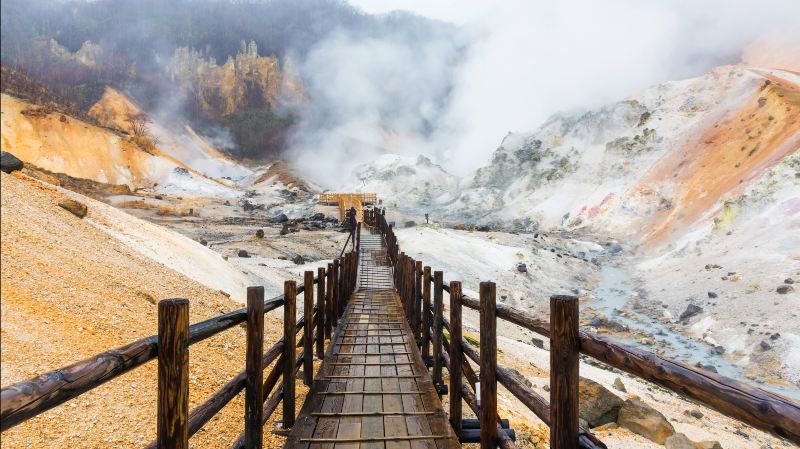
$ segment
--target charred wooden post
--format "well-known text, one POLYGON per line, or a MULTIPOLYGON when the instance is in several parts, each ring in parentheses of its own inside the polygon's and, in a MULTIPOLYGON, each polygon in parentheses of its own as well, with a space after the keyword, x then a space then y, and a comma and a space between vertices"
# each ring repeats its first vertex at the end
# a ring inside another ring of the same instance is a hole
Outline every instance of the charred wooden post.
POLYGON ((333 315, 333 295, 334 291, 333 272, 333 263, 327 264, 326 277, 326 287, 327 291, 325 305, 325 339, 330 340, 332 335, 333 315))
POLYGON ((339 259, 334 259, 333 264, 332 290, 331 299, 332 306, 331 308, 332 312, 331 316, 332 324, 334 327, 338 326, 338 300, 340 288, 339 284, 340 270, 340 263, 339 259))
POLYGON ((414 283, 413 308, 413 316, 414 320, 413 324, 414 334, 419 345, 421 343, 422 335, 422 287, 423 265, 422 261, 416 261, 415 264, 413 281, 414 283))
POLYGON ((450 358, 449 374, 450 382, 449 388, 450 400, 449 415, 451 424, 453 428, 457 433, 461 431, 462 419, 462 400, 461 391, 463 354, 462 347, 461 288, 461 283, 453 280, 450 284, 450 358))
POLYGON ((169 299, 160 301, 158 307, 158 391, 157 414, 157 441, 159 449, 188 449, 188 383, 189 371, 188 367, 189 321, 189 301, 185 299, 169 299))
POLYGON ((497 381, 496 377, 497 361, 496 320, 496 285, 491 282, 481 282, 480 287, 480 298, 481 304, 480 319, 480 433, 481 449, 495 449, 497 445, 497 381))
POLYGON ((438 388, 442 383, 442 356, 443 334, 442 330, 443 320, 443 271, 434 271, 434 294, 433 317, 433 333, 432 337, 433 355, 433 364, 432 381, 438 388))
POLYGON ((295 281, 285 281, 284 286, 284 349, 283 390, 284 394, 283 407, 283 425, 284 429, 288 429, 294 426, 295 414, 295 384, 294 367, 296 339, 295 333, 296 309, 296 285, 295 281))
POLYGON ((316 318, 316 353, 318 359, 323 359, 324 355, 325 323, 325 271, 324 267, 319 267, 317 271, 317 277, 318 281, 317 285, 316 318))
POLYGON ((425 265, 423 273, 422 303, 423 301, 422 312, 423 323, 422 326, 422 356, 426 361, 430 359, 431 327, 432 308, 431 305, 431 267, 425 265))
POLYGON ((579 320, 578 299, 572 296, 552 296, 550 300, 551 324, 550 341, 551 345, 550 356, 551 369, 550 374, 550 409, 551 421, 550 444, 552 448, 574 449, 578 448, 578 431, 579 421, 578 398, 579 372, 579 320))
POLYGON ((304 384, 311 387, 313 380, 313 337, 314 317, 313 319, 314 305, 313 290, 314 272, 309 270, 304 272, 304 318, 305 316, 304 333, 304 384))
POLYGON ((261 424, 263 412, 263 368, 262 364, 264 321, 264 287, 247 287, 247 328, 245 402, 245 448, 258 449, 262 448, 263 428, 261 424))

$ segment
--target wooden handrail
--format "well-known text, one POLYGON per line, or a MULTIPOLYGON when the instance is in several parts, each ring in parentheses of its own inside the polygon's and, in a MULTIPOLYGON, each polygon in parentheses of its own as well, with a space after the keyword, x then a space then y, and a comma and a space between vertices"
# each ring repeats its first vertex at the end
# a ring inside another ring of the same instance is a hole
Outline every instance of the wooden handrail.
MULTIPOLYGON (((579 336, 581 352, 609 365, 666 388, 715 410, 759 429, 800 444, 800 404, 782 396, 712 372, 695 367, 588 332, 580 331, 579 336)), ((550 325, 549 320, 528 312, 500 304, 497 308, 497 316, 550 339, 550 325)), ((480 301, 462 294, 462 305, 480 311, 480 301)), ((450 290, 443 284, 444 291, 450 290)))

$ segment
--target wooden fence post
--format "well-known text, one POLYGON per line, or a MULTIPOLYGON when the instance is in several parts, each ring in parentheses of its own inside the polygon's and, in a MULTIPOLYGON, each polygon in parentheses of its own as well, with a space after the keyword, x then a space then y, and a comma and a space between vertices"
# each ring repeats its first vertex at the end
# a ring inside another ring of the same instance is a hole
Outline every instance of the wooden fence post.
POLYGON ((326 273, 324 267, 319 267, 317 271, 318 284, 317 285, 317 299, 316 304, 317 316, 316 345, 317 359, 324 359, 325 320, 325 285, 326 287, 325 279, 326 273))
POLYGON ((332 335, 333 315, 333 295, 334 291, 333 272, 333 263, 327 264, 326 277, 327 277, 326 282, 327 292, 325 304, 325 339, 330 340, 332 335))
POLYGON ((450 383, 449 389, 450 401, 449 413, 451 425, 457 434, 462 430, 462 396, 461 392, 463 353, 462 346, 461 287, 461 283, 453 280, 450 284, 450 361, 449 373, 450 383))
POLYGON ((414 321, 413 325, 415 337, 418 345, 420 344, 422 339, 422 287, 423 265, 422 261, 416 261, 415 264, 413 281, 414 283, 414 291, 412 305, 413 303, 413 313, 414 321))
POLYGON ((356 239, 356 251, 359 251, 360 249, 361 226, 361 222, 358 222, 357 226, 356 239))
POLYGON ((338 326, 338 298, 340 287, 339 288, 340 265, 339 258, 333 260, 333 262, 332 294, 331 297, 332 308, 331 306, 332 314, 331 318, 332 320, 332 324, 334 327, 338 326))
POLYGON ((422 355, 425 360, 429 362, 430 356, 431 328, 432 307, 431 306, 431 267, 425 266, 423 272, 423 288, 422 293, 423 299, 422 316, 423 320, 422 345, 422 355))
POLYGON ((263 434, 262 420, 263 414, 263 367, 262 362, 264 322, 264 287, 248 287, 247 292, 247 320, 246 375, 245 408, 245 449, 258 449, 262 448, 263 434))
POLYGON ((432 381, 438 388, 442 383, 442 357, 443 335, 442 329, 443 325, 443 271, 434 271, 434 294, 433 317, 433 366, 432 381))
POLYGON ((294 370, 296 357, 295 352, 296 340, 295 336, 296 314, 296 285, 295 281, 285 281, 284 286, 284 337, 283 396, 283 428, 288 429, 293 427, 295 418, 295 383, 294 370))
POLYGON ((309 270, 304 272, 304 316, 305 320, 304 331, 304 384, 311 387, 313 380, 313 331, 314 323, 313 312, 314 304, 313 292, 314 272, 309 270))
POLYGON ((496 319, 496 285, 491 282, 481 282, 480 287, 480 409, 479 417, 481 449, 495 449, 497 445, 497 382, 496 378, 497 362, 496 319))
POLYGON ((578 404, 579 368, 579 317, 578 298, 571 296, 551 296, 550 301, 551 330, 550 341, 551 348, 550 353, 550 414, 551 418, 550 447, 562 449, 576 449, 578 445, 579 412, 578 404))
POLYGON ((157 444, 159 449, 188 449, 188 379, 189 301, 185 299, 170 299, 160 301, 158 307, 158 390, 157 413, 157 444))

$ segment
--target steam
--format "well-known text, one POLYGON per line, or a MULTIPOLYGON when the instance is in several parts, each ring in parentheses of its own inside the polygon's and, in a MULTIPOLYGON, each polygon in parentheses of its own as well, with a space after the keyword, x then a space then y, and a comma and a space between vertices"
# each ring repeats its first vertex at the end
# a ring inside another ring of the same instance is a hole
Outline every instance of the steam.
POLYGON ((399 7, 437 19, 458 22, 458 30, 428 41, 399 41, 393 36, 365 41, 337 34, 316 46, 301 67, 311 99, 289 151, 325 185, 333 186, 348 173, 356 161, 366 161, 383 152, 413 155, 424 153, 456 174, 465 174, 484 164, 507 132, 532 130, 553 113, 580 111, 624 98, 657 83, 700 75, 717 65, 738 63, 744 47, 769 33, 799 43, 800 2, 795 0, 737 1, 720 0, 643 2, 630 0, 535 2, 524 1, 432 2, 410 0, 377 2, 355 1, 368 12, 381 13, 399 7))

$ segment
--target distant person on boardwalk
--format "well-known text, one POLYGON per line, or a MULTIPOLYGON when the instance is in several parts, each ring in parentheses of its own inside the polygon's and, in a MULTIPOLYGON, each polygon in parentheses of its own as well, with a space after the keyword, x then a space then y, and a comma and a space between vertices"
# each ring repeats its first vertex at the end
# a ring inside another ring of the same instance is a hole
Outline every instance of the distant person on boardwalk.
POLYGON ((425 215, 426 224, 430 223, 429 222, 429 215, 427 212, 425 215))

